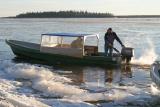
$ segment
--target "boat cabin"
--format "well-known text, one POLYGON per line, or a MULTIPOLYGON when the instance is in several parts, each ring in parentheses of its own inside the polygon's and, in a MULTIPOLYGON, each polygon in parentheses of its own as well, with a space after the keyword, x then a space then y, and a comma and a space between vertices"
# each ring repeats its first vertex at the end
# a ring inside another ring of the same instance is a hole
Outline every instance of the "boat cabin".
POLYGON ((98 49, 99 39, 99 35, 97 34, 81 34, 63 33, 53 33, 51 34, 42 34, 41 37, 40 51, 42 52, 54 54, 69 56, 73 57, 82 58, 84 56, 98 55, 98 49))

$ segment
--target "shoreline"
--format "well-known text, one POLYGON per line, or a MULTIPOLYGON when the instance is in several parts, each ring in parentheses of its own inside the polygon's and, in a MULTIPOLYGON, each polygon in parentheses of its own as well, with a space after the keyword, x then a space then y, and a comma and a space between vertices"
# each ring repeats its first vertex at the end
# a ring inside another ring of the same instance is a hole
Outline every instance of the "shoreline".
POLYGON ((15 19, 27 19, 25 18, 29 19, 33 19, 31 18, 38 19, 43 19, 47 18, 51 19, 54 18, 52 19, 61 18, 67 19, 74 18, 78 18, 79 19, 84 18, 88 19, 91 18, 95 19, 93 18, 160 18, 160 15, 129 15, 125 16, 126 15, 122 16, 118 16, 106 17, 0 17, 0 18, 4 18, 15 19))

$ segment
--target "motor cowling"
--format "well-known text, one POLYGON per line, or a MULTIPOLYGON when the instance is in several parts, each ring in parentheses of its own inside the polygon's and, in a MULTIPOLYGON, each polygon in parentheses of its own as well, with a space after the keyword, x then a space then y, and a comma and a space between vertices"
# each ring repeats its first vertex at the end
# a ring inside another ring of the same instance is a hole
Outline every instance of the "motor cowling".
POLYGON ((128 63, 132 60, 131 59, 133 56, 134 55, 133 48, 129 47, 123 47, 121 51, 122 60, 126 62, 127 63, 128 63))

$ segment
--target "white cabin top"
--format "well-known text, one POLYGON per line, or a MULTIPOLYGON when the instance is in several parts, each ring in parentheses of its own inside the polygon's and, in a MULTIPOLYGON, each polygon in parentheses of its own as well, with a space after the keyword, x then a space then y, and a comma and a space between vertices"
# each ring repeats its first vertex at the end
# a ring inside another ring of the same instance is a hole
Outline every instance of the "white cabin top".
POLYGON ((80 33, 82 34, 74 33, 45 33, 47 34, 42 34, 43 37, 43 35, 52 36, 58 36, 63 37, 61 36, 66 37, 95 37, 99 38, 99 35, 97 34, 90 34, 80 33))

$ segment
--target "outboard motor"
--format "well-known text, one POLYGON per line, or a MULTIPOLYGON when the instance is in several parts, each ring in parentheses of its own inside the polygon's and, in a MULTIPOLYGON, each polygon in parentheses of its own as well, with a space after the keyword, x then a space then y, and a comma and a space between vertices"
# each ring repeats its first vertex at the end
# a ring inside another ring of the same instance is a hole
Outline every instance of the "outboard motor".
POLYGON ((133 52, 133 48, 127 47, 123 47, 121 51, 122 59, 123 62, 128 63, 131 61, 131 57, 132 58, 134 53, 133 52))

